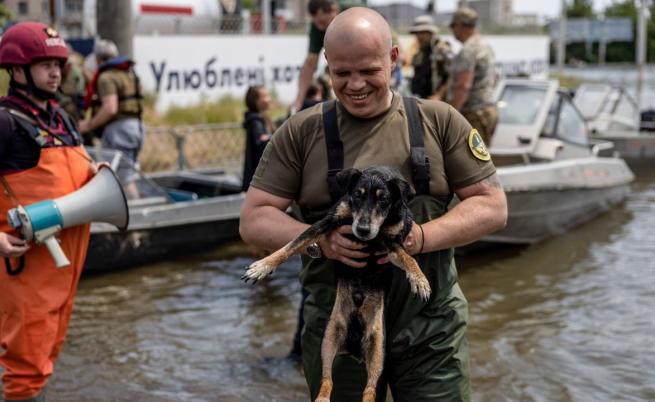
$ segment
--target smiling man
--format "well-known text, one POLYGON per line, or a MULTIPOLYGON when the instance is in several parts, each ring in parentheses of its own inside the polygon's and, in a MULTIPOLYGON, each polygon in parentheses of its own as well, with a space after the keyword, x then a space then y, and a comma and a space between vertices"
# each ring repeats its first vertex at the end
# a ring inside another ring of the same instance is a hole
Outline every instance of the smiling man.
MULTIPOLYGON (((398 56, 398 48, 392 45, 390 28, 382 16, 367 8, 352 8, 336 16, 325 33, 325 53, 337 100, 317 105, 294 115, 275 134, 266 149, 253 178, 241 211, 240 234, 245 241, 268 250, 278 249, 296 237, 311 224, 323 216, 340 195, 334 176, 341 169, 353 167, 362 169, 374 165, 387 165, 398 169, 419 194, 410 203, 415 222, 404 243, 406 250, 415 257, 430 283, 434 295, 426 302, 413 297, 402 271, 389 267, 390 280, 385 302, 386 364, 377 392, 377 400, 384 401, 388 383, 395 401, 469 400, 468 348, 466 339, 467 303, 458 285, 453 248, 473 241, 504 226, 507 214, 506 200, 488 153, 475 152, 471 144, 480 136, 459 113, 444 102, 404 98, 390 89, 391 73, 398 56), (284 212, 294 199, 300 207, 304 223, 294 219, 284 212), (453 208, 447 209, 454 193, 462 201, 453 208)), ((351 240, 352 228, 345 224, 307 248, 300 276, 303 286, 309 293, 304 306, 305 327, 302 337, 302 362, 312 398, 318 395, 321 378, 321 341, 335 298, 334 268, 339 265, 366 270, 364 244, 351 240)), ((334 362, 334 387, 330 401, 361 401, 366 379, 366 367, 351 356, 339 355, 334 362)), ((484 150, 483 142, 475 143, 484 150)))

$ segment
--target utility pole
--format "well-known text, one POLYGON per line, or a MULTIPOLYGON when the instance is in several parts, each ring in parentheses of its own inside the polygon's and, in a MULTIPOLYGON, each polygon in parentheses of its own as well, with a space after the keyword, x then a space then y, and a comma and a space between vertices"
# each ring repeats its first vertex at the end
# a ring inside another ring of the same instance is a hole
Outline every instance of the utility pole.
POLYGON ((271 26, 272 28, 271 19, 271 0, 265 0, 261 1, 262 9, 261 13, 262 15, 263 30, 263 34, 270 35, 272 31, 271 26))
POLYGON ((565 62, 566 48, 567 26, 566 8, 567 10, 566 0, 561 0, 561 9, 559 23, 559 34, 557 44, 557 60, 558 70, 559 74, 563 74, 564 66, 565 62))
POLYGON ((649 16, 648 7, 648 0, 641 0, 640 5, 640 10, 638 14, 637 37, 637 48, 636 57, 637 73, 636 94, 638 109, 640 112, 642 105, 642 92, 646 55, 646 20, 649 16))
POLYGON ((131 0, 97 0, 96 7, 96 18, 97 34, 100 38, 110 40, 116 43, 121 55, 133 57, 133 38, 134 34, 132 12, 132 4, 131 0))

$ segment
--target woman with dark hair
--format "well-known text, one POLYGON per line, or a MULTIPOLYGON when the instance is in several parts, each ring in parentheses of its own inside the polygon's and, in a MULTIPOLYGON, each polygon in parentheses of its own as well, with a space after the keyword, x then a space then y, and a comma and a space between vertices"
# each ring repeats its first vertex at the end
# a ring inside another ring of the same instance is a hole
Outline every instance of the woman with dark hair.
POLYGON ((271 103, 271 97, 268 90, 263 85, 252 86, 246 91, 245 102, 248 110, 245 112, 243 126, 246 131, 246 140, 242 187, 243 191, 247 191, 248 188, 260 158, 275 128, 274 124, 266 112, 270 109, 271 103))

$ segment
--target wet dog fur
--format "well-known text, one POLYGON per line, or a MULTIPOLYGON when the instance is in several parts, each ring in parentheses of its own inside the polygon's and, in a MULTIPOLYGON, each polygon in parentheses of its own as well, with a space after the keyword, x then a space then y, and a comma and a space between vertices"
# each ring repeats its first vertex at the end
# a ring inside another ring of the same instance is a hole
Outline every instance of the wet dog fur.
POLYGON ((412 216, 407 204, 413 194, 410 186, 395 169, 387 167, 372 167, 362 170, 351 168, 339 172, 336 177, 343 195, 332 207, 324 218, 311 225, 306 231, 279 250, 266 257, 251 264, 242 278, 246 282, 259 280, 269 275, 281 264, 293 255, 300 253, 322 236, 342 225, 351 225, 355 240, 368 244, 366 249, 371 255, 366 268, 354 268, 336 263, 337 288, 335 301, 322 343, 322 373, 321 386, 315 402, 328 402, 333 388, 332 367, 334 359, 338 353, 348 353, 364 361, 367 369, 367 381, 362 401, 367 402, 375 401, 377 383, 382 372, 384 356, 384 296, 389 265, 378 265, 376 251, 388 251, 390 263, 405 271, 412 292, 425 300, 429 298, 431 291, 428 281, 415 260, 404 250, 403 241, 412 228, 412 216))

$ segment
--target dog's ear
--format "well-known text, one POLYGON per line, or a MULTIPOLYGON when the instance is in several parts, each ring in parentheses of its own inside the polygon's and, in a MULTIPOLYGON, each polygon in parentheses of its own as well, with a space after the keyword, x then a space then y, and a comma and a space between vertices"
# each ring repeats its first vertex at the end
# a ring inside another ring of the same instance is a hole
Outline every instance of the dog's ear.
POLYGON ((362 175, 362 171, 358 169, 354 168, 349 168, 343 170, 336 174, 336 180, 342 194, 347 193, 357 182, 362 175))
POLYGON ((397 200, 406 203, 410 200, 415 196, 415 192, 412 188, 407 181, 402 178, 395 177, 389 182, 389 186, 391 190, 395 193, 397 200))

